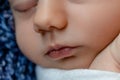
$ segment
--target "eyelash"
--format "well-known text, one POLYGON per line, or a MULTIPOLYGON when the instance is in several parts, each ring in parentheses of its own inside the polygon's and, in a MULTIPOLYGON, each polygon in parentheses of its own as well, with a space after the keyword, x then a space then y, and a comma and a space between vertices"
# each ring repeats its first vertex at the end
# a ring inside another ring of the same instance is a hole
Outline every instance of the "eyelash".
POLYGON ((18 9, 14 10, 21 13, 29 11, 29 9, 19 10, 21 9, 18 9))

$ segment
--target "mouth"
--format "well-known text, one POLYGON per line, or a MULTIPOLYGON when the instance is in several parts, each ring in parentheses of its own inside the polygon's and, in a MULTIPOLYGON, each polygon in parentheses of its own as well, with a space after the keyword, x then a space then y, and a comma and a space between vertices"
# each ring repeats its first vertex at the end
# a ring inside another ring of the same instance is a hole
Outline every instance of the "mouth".
POLYGON ((72 46, 64 46, 56 45, 58 46, 54 46, 50 48, 46 54, 48 57, 54 60, 60 60, 61 59, 70 57, 74 55, 73 52, 73 50, 77 48, 79 46, 70 47, 72 46))

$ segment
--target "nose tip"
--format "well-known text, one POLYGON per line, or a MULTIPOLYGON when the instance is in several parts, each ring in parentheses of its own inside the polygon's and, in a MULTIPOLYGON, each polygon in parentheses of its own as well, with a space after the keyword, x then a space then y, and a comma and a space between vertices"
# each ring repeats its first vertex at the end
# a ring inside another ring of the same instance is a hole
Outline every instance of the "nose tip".
POLYGON ((36 31, 50 31, 55 29, 60 30, 64 29, 66 27, 67 23, 66 16, 62 15, 63 14, 55 15, 54 14, 50 15, 51 14, 47 15, 43 14, 43 15, 40 16, 42 17, 38 17, 35 19, 35 23, 34 21, 36 31))
POLYGON ((57 7, 57 8, 54 6, 55 7, 51 6, 53 7, 50 6, 48 7, 44 7, 37 9, 36 13, 34 17, 34 21, 33 21, 35 26, 35 30, 39 32, 40 30, 40 32, 43 31, 50 31, 55 29, 60 30, 64 29, 66 27, 67 23, 67 19, 65 11, 62 9, 57 7))

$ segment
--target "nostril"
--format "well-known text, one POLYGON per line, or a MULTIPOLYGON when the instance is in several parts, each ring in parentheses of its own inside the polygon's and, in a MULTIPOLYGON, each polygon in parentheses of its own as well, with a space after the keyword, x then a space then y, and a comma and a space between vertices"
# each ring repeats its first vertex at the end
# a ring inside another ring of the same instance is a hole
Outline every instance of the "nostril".
POLYGON ((52 32, 52 29, 42 29, 38 26, 35 26, 34 29, 34 31, 43 35, 45 35, 45 33, 50 32, 52 32))
POLYGON ((34 26, 34 31, 38 33, 44 34, 45 32, 46 31, 39 29, 41 28, 35 27, 34 26))
POLYGON ((41 30, 36 27, 34 27, 35 32, 41 32, 39 31, 41 30))

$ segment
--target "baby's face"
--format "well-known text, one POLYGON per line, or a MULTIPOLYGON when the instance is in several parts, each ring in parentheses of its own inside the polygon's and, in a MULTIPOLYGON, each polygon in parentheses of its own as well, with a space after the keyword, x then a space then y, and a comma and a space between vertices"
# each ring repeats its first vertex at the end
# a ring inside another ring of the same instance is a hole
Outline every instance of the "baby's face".
POLYGON ((117 36, 120 30, 120 0, 10 0, 11 5, 13 12, 15 20, 16 36, 17 42, 22 52, 31 60, 37 64, 41 65, 45 67, 61 68, 65 69, 80 68, 88 68, 91 63, 99 53, 102 50, 117 36))

